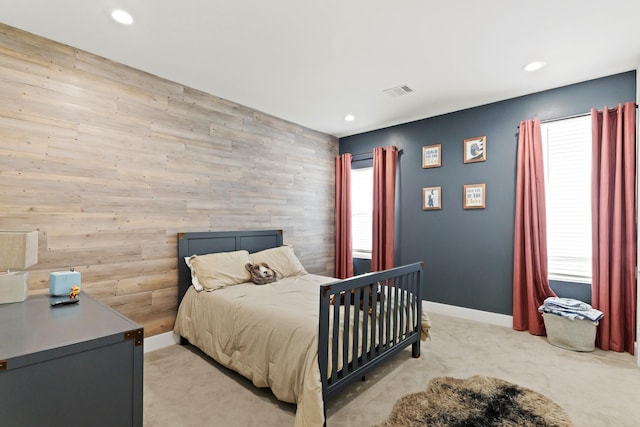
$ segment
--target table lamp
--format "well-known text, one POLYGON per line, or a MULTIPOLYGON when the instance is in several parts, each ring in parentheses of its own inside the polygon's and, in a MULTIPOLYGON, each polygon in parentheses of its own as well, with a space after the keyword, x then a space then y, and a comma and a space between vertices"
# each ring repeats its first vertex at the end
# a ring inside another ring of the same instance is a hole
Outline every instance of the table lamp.
POLYGON ((0 271, 7 270, 4 272, 0 273, 0 304, 19 302, 24 301, 28 295, 28 272, 24 271, 10 271, 13 270, 23 270, 37 263, 38 247, 38 231, 0 231, 0 271))

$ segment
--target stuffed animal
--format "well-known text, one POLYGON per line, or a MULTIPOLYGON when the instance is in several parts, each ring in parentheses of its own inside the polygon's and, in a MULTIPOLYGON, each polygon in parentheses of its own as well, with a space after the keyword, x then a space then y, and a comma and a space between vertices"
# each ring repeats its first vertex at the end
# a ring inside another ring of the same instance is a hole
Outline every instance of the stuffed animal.
POLYGON ((269 267, 268 264, 264 263, 257 264, 251 263, 247 263, 245 266, 247 270, 251 273, 251 281, 258 285, 262 285, 274 282, 277 280, 277 276, 276 272, 269 267))

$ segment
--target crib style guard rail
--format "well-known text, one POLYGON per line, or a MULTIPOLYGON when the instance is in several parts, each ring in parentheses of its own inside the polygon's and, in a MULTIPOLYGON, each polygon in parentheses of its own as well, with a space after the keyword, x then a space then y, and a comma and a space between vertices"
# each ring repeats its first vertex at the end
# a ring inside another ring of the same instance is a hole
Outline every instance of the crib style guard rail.
POLYGON ((318 353, 318 359, 321 375, 323 397, 325 404, 325 421, 327 398, 338 392, 351 382, 363 378, 366 373, 390 357, 412 344, 412 357, 420 357, 421 316, 422 318, 421 290, 423 262, 415 263, 379 272, 370 273, 320 286, 320 311, 318 353))

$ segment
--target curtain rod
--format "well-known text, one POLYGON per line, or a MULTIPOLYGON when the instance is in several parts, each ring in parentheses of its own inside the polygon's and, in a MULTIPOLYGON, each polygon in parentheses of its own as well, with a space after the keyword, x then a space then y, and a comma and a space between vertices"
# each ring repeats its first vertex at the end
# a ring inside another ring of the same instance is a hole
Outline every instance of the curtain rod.
MULTIPOLYGON (((540 120, 540 123, 548 123, 556 121, 571 119, 581 117, 587 116, 591 114, 590 112, 586 113, 583 113, 572 115, 554 118, 546 119, 544 120, 540 120)), ((519 125, 517 127, 519 130, 519 125)))
MULTIPOLYGON (((548 123, 556 121, 571 119, 581 117, 592 115, 590 111, 588 112, 572 115, 562 117, 552 118, 539 121, 542 123, 548 123)), ((635 104, 635 108, 637 109, 639 104, 635 104)), ((519 124, 517 127, 519 128, 519 124)))
MULTIPOLYGON (((352 163, 353 161, 357 161, 368 160, 373 159, 373 152, 362 152, 364 153, 352 154, 352 163)), ((398 155, 403 154, 403 149, 398 149, 398 155)))
POLYGON ((591 112, 586 112, 588 113, 583 113, 572 115, 561 117, 553 118, 542 120, 541 119, 541 123, 548 123, 556 121, 565 120, 576 118, 583 117, 591 115, 591 112))

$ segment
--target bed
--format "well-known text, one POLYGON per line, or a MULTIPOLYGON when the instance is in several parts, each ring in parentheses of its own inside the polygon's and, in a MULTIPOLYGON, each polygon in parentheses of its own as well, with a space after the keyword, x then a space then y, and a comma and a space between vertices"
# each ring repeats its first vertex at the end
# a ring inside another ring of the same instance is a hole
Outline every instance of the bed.
POLYGON ((183 343, 189 342, 223 365, 240 373, 259 387, 269 387, 279 400, 297 404, 295 427, 327 425, 325 401, 393 355, 411 345, 412 357, 420 356, 420 341, 428 336, 429 323, 421 303, 422 262, 342 280, 307 273, 289 246, 283 244, 282 230, 261 230, 255 231, 203 232, 178 233, 179 304, 175 330, 183 343), (279 275, 278 281, 267 285, 258 286, 241 277, 245 259, 255 263, 267 261, 279 275), (196 275, 186 263, 190 259, 211 268, 212 274, 220 280, 211 292, 195 290, 202 287, 197 278, 206 276, 202 266, 196 275))

